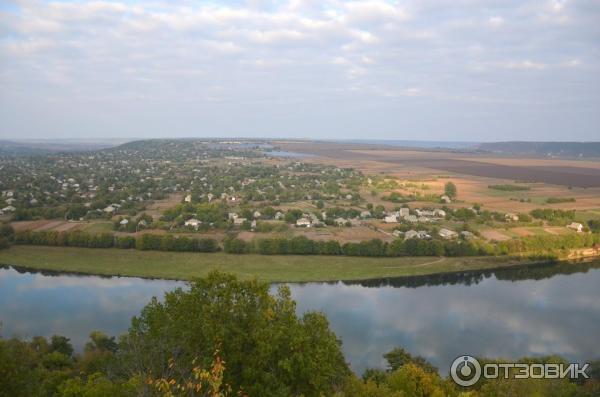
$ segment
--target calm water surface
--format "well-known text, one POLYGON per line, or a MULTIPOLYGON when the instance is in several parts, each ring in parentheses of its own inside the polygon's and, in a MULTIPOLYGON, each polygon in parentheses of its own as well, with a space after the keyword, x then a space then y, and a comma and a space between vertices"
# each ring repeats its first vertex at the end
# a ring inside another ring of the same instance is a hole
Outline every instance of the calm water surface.
MULTIPOLYGON (((385 366, 382 354, 399 345, 428 359, 446 373, 451 361, 460 354, 494 357, 515 358, 527 355, 559 354, 579 362, 600 357, 600 263, 543 266, 453 275, 347 283, 322 283, 290 284, 293 297, 298 303, 298 311, 319 310, 327 314, 333 329, 342 340, 344 353, 354 370, 360 373, 367 367, 385 366)), ((127 330, 131 319, 151 298, 185 284, 181 282, 133 278, 101 277, 43 273, 5 267, 0 269, 0 333, 5 337, 61 334, 69 337, 77 348, 82 348, 91 330, 101 330, 112 335, 117 335, 127 330)))

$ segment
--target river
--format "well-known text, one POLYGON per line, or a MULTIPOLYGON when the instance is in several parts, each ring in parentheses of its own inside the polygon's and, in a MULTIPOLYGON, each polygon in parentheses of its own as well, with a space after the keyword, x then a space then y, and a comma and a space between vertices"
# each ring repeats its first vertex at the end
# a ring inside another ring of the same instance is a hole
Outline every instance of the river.
MULTIPOLYGON (((290 284, 293 298, 297 301, 299 313, 309 310, 323 311, 329 319, 332 328, 342 341, 345 357, 358 374, 368 367, 385 367, 383 354, 396 346, 402 346, 411 352, 425 357, 445 374, 454 357, 464 354, 491 357, 513 358, 557 354, 578 362, 600 358, 600 262, 520 267, 516 268, 435 276, 353 282, 290 284)), ((112 336, 126 331, 132 317, 154 296, 162 296, 166 291, 185 286, 183 282, 122 277, 104 277, 49 273, 5 266, 0 269, 0 334, 4 337, 60 334, 69 337, 76 348, 81 350, 91 330, 100 330, 112 336)))

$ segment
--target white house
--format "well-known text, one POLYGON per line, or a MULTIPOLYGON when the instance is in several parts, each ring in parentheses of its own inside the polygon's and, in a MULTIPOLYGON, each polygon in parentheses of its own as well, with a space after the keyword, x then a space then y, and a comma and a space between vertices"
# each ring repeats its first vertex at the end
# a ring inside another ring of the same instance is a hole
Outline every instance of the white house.
POLYGON ((196 229, 203 223, 200 220, 193 218, 186 220, 184 224, 187 227, 192 227, 196 229))
POLYGON ((446 216, 446 212, 444 210, 440 209, 435 209, 434 212, 434 216, 440 218, 445 218, 446 216))
POLYGON ((414 223, 418 222, 418 219, 416 215, 409 215, 403 218, 408 222, 414 223))
POLYGON ((396 214, 392 214, 384 217, 384 222, 387 223, 397 223, 398 221, 397 215, 396 214))
POLYGON ((463 231, 459 234, 465 239, 471 239, 475 237, 475 235, 471 232, 467 231, 463 231))
POLYGON ((417 238, 418 236, 418 232, 414 230, 410 230, 404 233, 404 238, 405 240, 413 238, 417 238))
POLYGON ((405 207, 401 208, 400 209, 398 212, 399 216, 403 218, 410 215, 410 211, 409 208, 405 207))
POLYGON ((510 222, 512 221, 517 222, 519 221, 519 218, 517 214, 511 213, 506 213, 505 215, 505 219, 510 222))
POLYGON ((13 212, 17 209, 14 207, 9 205, 9 206, 6 207, 1 210, 6 213, 7 212, 13 212))
POLYGON ((259 218, 263 215, 258 211, 254 211, 253 216, 255 218, 259 218))
POLYGON ((283 220, 284 218, 284 214, 282 213, 283 212, 277 211, 274 216, 274 219, 277 220, 283 220))
POLYGON ((299 218, 296 222, 296 226, 301 227, 309 227, 311 226, 311 222, 308 218, 302 217, 303 218, 299 218))
POLYGON ((192 196, 191 194, 187 194, 189 195, 185 196, 184 201, 187 203, 191 203, 192 201, 192 196))
POLYGON ((457 233, 454 231, 444 228, 443 228, 438 231, 439 236, 445 239, 452 239, 457 237, 457 233))
POLYGON ((583 231, 583 226, 581 223, 573 222, 567 226, 570 229, 574 230, 579 233, 583 231))
POLYGON ((446 195, 442 195, 440 198, 443 203, 451 203, 451 201, 450 197, 446 195))
POLYGON ((246 220, 246 218, 235 217, 234 220, 234 225, 238 225, 238 226, 243 224, 246 220))
POLYGON ((124 226, 128 225, 129 221, 128 219, 123 219, 118 223, 122 226, 124 226))
POLYGON ((347 219, 340 217, 339 217, 334 220, 334 224, 336 224, 338 226, 345 226, 348 221, 347 220, 347 219))

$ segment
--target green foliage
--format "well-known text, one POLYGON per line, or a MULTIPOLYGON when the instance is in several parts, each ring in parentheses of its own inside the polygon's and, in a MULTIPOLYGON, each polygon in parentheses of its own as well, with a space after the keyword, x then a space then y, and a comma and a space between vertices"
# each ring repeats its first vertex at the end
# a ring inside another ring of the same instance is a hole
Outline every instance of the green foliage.
POLYGON ((499 184, 495 185, 489 185, 488 188, 490 189, 504 191, 527 191, 531 189, 529 186, 518 185, 506 184, 499 184))
POLYGON ((444 187, 444 191, 447 196, 453 199, 454 198, 456 198, 457 194, 457 188, 455 184, 452 182, 450 181, 446 183, 444 187))
POLYGON ((591 219, 593 220, 588 220, 588 222, 587 223, 590 230, 595 233, 599 233, 600 231, 600 220, 596 219, 591 219))
POLYGON ((545 220, 550 221, 560 221, 564 222, 571 221, 575 218, 575 210, 569 210, 553 209, 547 208, 545 209, 535 209, 530 212, 530 214, 533 218, 545 220))
POLYGON ((427 360, 420 356, 414 356, 410 353, 401 347, 396 347, 391 351, 383 355, 386 360, 387 360, 390 371, 394 371, 406 365, 411 364, 421 367, 425 370, 432 373, 437 373, 437 368, 429 363, 427 360))
POLYGON ((210 368, 213 352, 218 350, 228 369, 224 372, 224 382, 236 390, 240 389, 249 395, 263 396, 318 395, 331 395, 335 386, 341 384, 349 372, 336 339, 323 314, 308 312, 298 319, 288 287, 280 287, 275 297, 269 294, 269 284, 253 281, 239 281, 235 277, 212 272, 207 278, 196 280, 187 291, 179 289, 166 294, 163 302, 153 299, 133 321, 128 335, 123 339, 121 360, 132 374, 150 375, 163 378, 185 378, 192 369, 190 363, 196 358, 202 368, 210 368), (173 355, 177 352, 171 368, 164 365, 173 355))
POLYGON ((236 238, 229 237, 225 239, 223 244, 224 252, 228 253, 239 254, 247 253, 249 251, 249 247, 247 243, 243 240, 236 238))
POLYGON ((26 231, 15 234, 14 240, 16 244, 81 247, 90 248, 110 248, 115 247, 125 249, 135 248, 141 250, 177 251, 178 252, 217 252, 220 248, 216 240, 209 238, 190 238, 182 236, 176 237, 170 234, 162 235, 149 233, 145 233, 137 238, 130 236, 115 236, 111 233, 91 234, 79 231, 70 232, 42 231, 36 232, 26 231))
POLYGON ((563 198, 551 197, 546 199, 546 203, 550 204, 565 203, 569 203, 576 202, 576 199, 571 197, 567 198, 563 198))

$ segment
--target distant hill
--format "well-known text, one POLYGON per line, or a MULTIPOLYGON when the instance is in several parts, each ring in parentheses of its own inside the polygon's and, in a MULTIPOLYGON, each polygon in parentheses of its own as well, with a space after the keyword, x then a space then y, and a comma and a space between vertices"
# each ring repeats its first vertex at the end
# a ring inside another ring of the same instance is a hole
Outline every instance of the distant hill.
POLYGON ((478 150, 501 154, 552 157, 568 157, 572 158, 593 157, 600 157, 600 142, 525 142, 513 141, 511 142, 501 142, 481 143, 476 146, 478 150))
POLYGON ((117 146, 126 140, 118 139, 113 140, 61 139, 49 139, 47 140, 0 140, 0 155, 8 156, 37 155, 62 152, 71 152, 92 151, 117 146))

